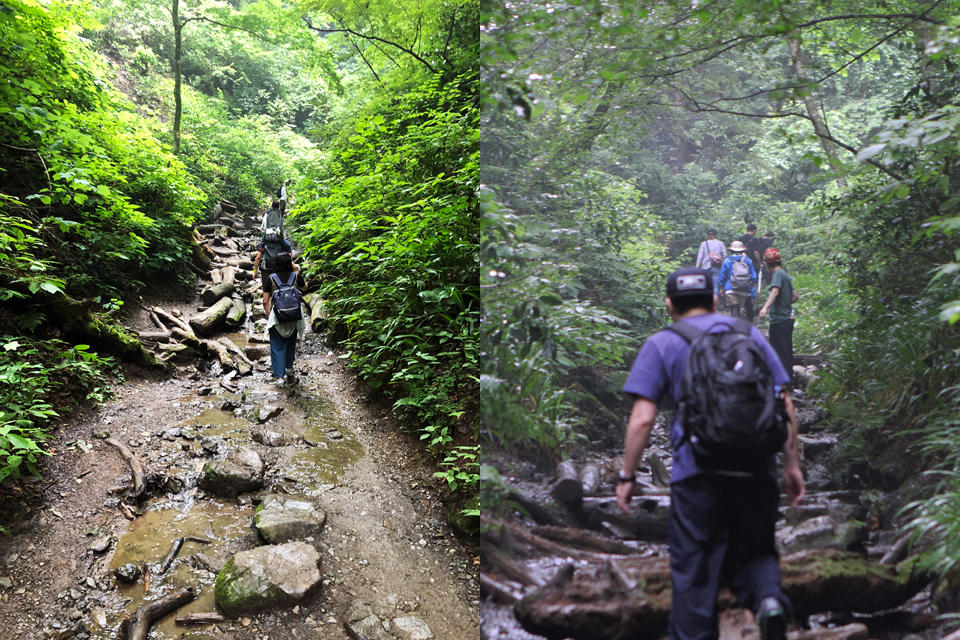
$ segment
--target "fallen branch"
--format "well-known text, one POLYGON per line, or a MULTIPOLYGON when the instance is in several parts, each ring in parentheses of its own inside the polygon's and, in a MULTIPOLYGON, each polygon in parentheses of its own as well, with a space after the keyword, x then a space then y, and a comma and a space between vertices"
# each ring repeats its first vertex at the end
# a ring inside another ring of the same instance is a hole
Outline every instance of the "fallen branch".
POLYGON ((175 622, 179 625, 199 625, 217 623, 221 623, 226 621, 226 617, 216 612, 204 612, 202 613, 193 613, 175 618, 175 622))
POLYGON ((142 495, 145 489, 145 474, 143 466, 140 462, 130 451, 127 447, 115 439, 109 438, 104 442, 117 448, 130 467, 132 475, 133 487, 132 497, 136 499, 142 495))
POLYGON ((179 537, 174 540, 168 553, 161 565, 160 570, 161 574, 166 572, 179 552, 184 542, 184 537, 179 537))
POLYGON ((176 609, 192 601, 195 597, 192 587, 185 587, 169 593, 138 608, 131 616, 124 620, 120 627, 121 638, 135 640, 146 639, 151 625, 155 621, 176 609))
POLYGON ((522 594, 512 589, 505 583, 498 581, 486 574, 480 572, 479 579, 481 593, 485 593, 491 596, 494 600, 507 605, 511 605, 522 599, 522 594))

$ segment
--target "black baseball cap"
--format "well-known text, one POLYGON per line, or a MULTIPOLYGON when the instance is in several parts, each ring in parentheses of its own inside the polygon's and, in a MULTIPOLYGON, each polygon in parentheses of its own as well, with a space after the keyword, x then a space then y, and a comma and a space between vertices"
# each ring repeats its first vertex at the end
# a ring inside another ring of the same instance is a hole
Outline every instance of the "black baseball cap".
POLYGON ((666 296, 672 299, 685 296, 698 295, 713 295, 713 288, 712 275, 710 271, 692 267, 687 267, 676 270, 668 277, 666 285, 666 296))

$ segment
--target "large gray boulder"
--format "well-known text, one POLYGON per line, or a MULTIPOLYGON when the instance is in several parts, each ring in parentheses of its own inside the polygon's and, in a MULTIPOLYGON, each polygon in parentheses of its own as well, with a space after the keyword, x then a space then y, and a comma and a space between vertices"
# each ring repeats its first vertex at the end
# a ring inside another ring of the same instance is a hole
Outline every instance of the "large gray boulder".
POLYGON ((305 499, 281 495, 267 495, 254 515, 254 524, 262 537, 269 543, 275 544, 295 540, 304 540, 311 537, 318 539, 326 519, 326 513, 305 499))
POLYGON ((289 542, 281 545, 268 545, 236 553, 221 570, 216 577, 214 591, 216 603, 225 613, 231 616, 247 613, 254 613, 276 607, 289 605, 299 601, 313 588, 322 581, 319 567, 320 555, 314 547, 304 542, 289 542))
POLYGON ((233 497, 245 492, 253 491, 262 487, 264 482, 264 463, 257 452, 248 448, 241 448, 229 454, 223 459, 210 462, 205 465, 198 484, 203 489, 218 496, 233 497))

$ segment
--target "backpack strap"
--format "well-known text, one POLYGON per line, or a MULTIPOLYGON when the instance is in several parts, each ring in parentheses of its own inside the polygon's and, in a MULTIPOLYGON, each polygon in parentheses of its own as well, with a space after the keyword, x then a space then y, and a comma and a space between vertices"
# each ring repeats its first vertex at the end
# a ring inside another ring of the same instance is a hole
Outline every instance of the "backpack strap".
POLYGON ((278 289, 283 286, 283 284, 280 280, 276 273, 271 273, 270 276, 271 280, 274 284, 277 289, 278 289))
POLYGON ((732 330, 738 333, 745 335, 749 337, 751 333, 752 325, 747 321, 741 318, 733 318, 731 324, 732 330))
POLYGON ((291 287, 294 283, 297 275, 297 273, 293 271, 291 271, 290 275, 287 280, 286 285, 287 287, 291 287))
POLYGON ((691 344, 703 335, 705 332, 694 326, 693 325, 681 320, 665 327, 664 329, 674 332, 683 338, 686 342, 691 344))
POLYGON ((729 326, 725 323, 719 322, 713 325, 706 331, 701 330, 693 325, 682 320, 667 326, 664 329, 671 331, 679 335, 687 342, 691 344, 707 332, 712 331, 714 327, 721 326, 729 327, 731 330, 749 337, 751 333, 752 325, 742 318, 731 318, 729 326))

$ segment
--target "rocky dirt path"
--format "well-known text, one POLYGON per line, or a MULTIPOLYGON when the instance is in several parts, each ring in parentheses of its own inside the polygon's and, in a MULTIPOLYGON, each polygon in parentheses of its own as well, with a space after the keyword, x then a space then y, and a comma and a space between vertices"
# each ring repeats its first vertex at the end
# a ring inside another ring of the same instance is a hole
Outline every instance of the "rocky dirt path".
MULTIPOLYGON (((499 469, 512 506, 501 515, 485 514, 490 526, 484 535, 480 581, 485 597, 481 606, 486 638, 662 638, 666 631, 670 594, 668 538, 670 450, 664 416, 660 417, 640 472, 642 488, 627 516, 615 506, 613 485, 623 457, 619 434, 581 448, 574 460, 562 463, 553 474, 507 454, 487 453, 488 462, 499 469)), ((945 614, 929 590, 929 578, 911 571, 902 533, 876 514, 877 504, 857 491, 838 486, 829 472, 831 450, 839 443, 824 412, 798 390, 801 453, 809 495, 798 508, 790 508, 783 499, 777 533, 785 591, 792 599, 803 628, 790 630, 790 639, 907 638, 941 638, 957 629, 952 614, 945 614)), ((759 632, 750 611, 738 608, 731 593, 720 591, 720 639, 757 639, 759 632)), ((813 368, 801 368, 808 377, 813 368)))
MULTIPOLYGON (((56 430, 42 478, 25 480, 0 488, 0 520, 11 532, 0 540, 0 638, 119 638, 121 622, 140 606, 180 588, 190 587, 197 598, 154 624, 149 638, 478 638, 481 633, 476 549, 455 536, 445 520, 442 483, 430 476, 435 468, 412 434, 401 433, 388 409, 372 400, 318 334, 308 332, 297 353, 298 384, 279 389, 270 382, 269 359, 257 339, 263 328, 253 324, 259 293, 247 287, 247 328, 229 336, 255 363, 248 375, 232 370, 214 353, 192 359, 174 351, 176 365, 168 375, 129 370, 114 399, 100 408, 64 422, 56 430), (214 624, 180 625, 174 619, 193 613, 216 612, 215 576, 238 551, 266 548, 253 523, 256 507, 270 494, 304 501, 326 519, 322 529, 302 538, 319 553, 317 584, 296 602, 238 613, 214 624), (264 466, 258 489, 225 493, 203 483, 211 464, 240 452, 254 452, 264 466), (114 444, 124 445, 147 470, 147 488, 139 499, 130 495, 131 467, 114 444), (165 572, 161 567, 179 537, 185 539, 165 572)), ((161 300, 164 310, 185 320, 196 314, 198 301, 161 300)), ((142 332, 151 329, 147 305, 131 314, 130 325, 142 332)))

